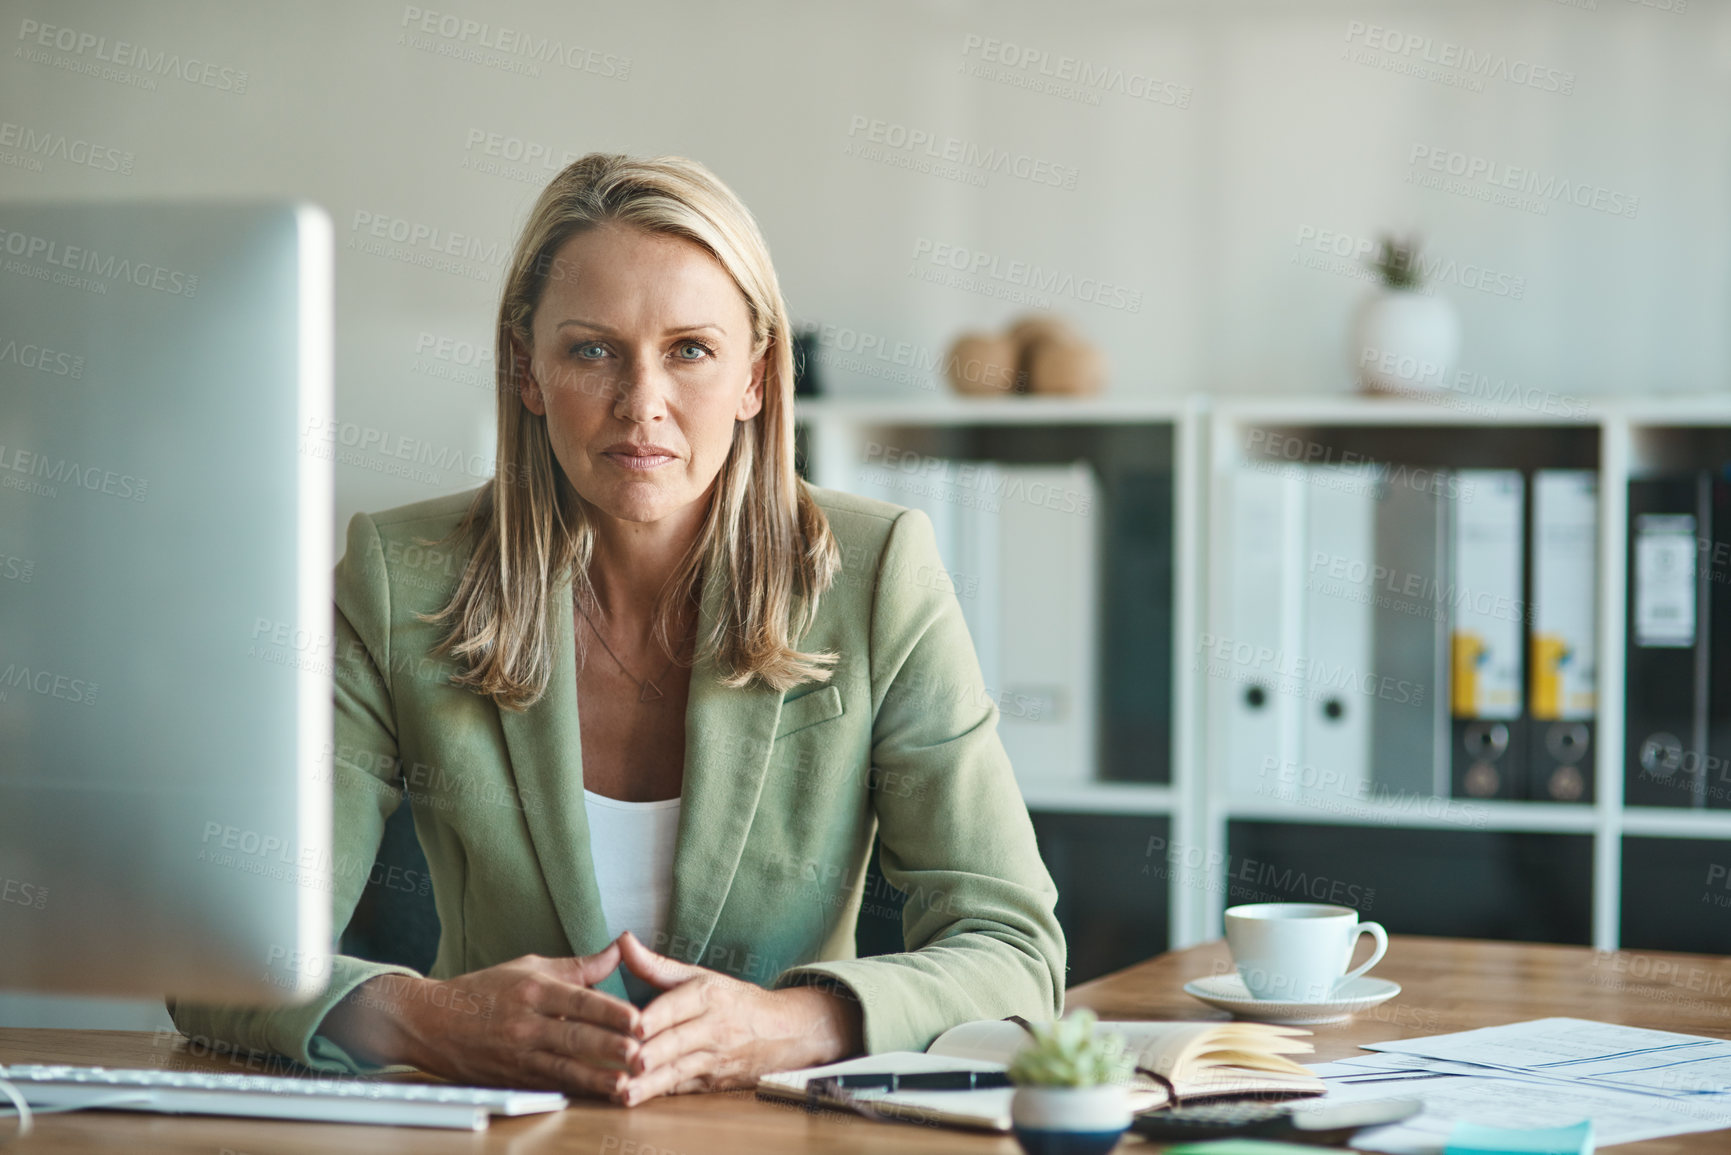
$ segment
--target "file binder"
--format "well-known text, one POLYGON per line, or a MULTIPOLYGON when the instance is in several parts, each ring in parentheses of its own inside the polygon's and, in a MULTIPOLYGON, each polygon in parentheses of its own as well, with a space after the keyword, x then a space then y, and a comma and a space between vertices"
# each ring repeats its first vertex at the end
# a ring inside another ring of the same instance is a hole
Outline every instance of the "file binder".
POLYGON ((1707 715, 1708 756, 1703 766, 1703 798, 1707 808, 1731 810, 1731 479, 1724 471, 1711 482, 1712 504, 1710 531, 1697 556, 1705 566, 1708 590, 1709 700, 1707 715))
POLYGON ((1078 784, 1096 777, 1098 610, 1098 523, 1102 514, 1095 471, 1086 462, 1028 465, 925 457, 916 473, 886 467, 861 471, 860 490, 867 495, 923 510, 931 520, 946 574, 909 572, 900 579, 955 590, 980 664, 985 694, 999 709, 997 732, 1023 787, 1078 784))
POLYGON ((1085 461, 1064 465, 991 465, 1003 481, 1000 498, 985 510, 964 511, 960 520, 990 529, 995 519, 996 556, 982 555, 977 569, 996 586, 997 620, 995 671, 987 670, 987 686, 1000 705, 998 731, 1021 784, 1080 784, 1096 778, 1097 703, 1097 640, 1099 636, 1098 525, 1102 515, 1095 472, 1085 461))
POLYGON ((1005 621, 1001 605, 1002 583, 999 568, 1002 559, 1001 518, 988 513, 979 507, 989 493, 1003 493, 1006 477, 998 465, 991 462, 950 462, 950 469, 959 476, 964 465, 978 482, 971 492, 957 492, 954 497, 970 499, 965 511, 959 500, 949 503, 944 524, 947 534, 948 550, 944 555, 952 573, 963 580, 958 586, 958 596, 988 690, 1001 689, 1000 641, 1005 621))
POLYGON ((1303 595, 1302 649, 1304 660, 1300 705, 1300 765, 1316 769, 1317 792, 1344 798, 1364 797, 1368 787, 1371 719, 1386 688, 1372 666, 1371 603, 1374 596, 1374 524, 1381 470, 1371 467, 1307 466, 1306 470, 1303 556, 1307 559, 1303 595))
POLYGON ((1707 750, 1708 654, 1706 628, 1706 568, 1698 563, 1700 544, 1711 518, 1712 490, 1707 474, 1631 480, 1629 484, 1628 611, 1627 617, 1625 795, 1626 805, 1689 807, 1703 802, 1705 776, 1702 772, 1707 750))
POLYGON ((1300 646, 1301 553, 1304 522, 1304 484, 1298 468, 1276 464, 1262 467, 1246 466, 1228 475, 1216 530, 1226 544, 1224 588, 1212 618, 1213 630, 1198 655, 1198 672, 1207 678, 1211 728, 1219 754, 1219 770, 1233 793, 1243 796, 1271 791, 1278 771, 1297 765, 1299 744, 1298 685, 1293 675, 1300 646))
POLYGON ((1444 592, 1448 570, 1448 500, 1435 488, 1387 483, 1379 488, 1374 531, 1377 580, 1372 618, 1373 661, 1377 674, 1398 689, 1393 698, 1378 701, 1371 720, 1372 777, 1377 790, 1401 796, 1448 796, 1451 749, 1448 685, 1449 622, 1444 592))
POLYGON ((1459 483, 1451 502, 1450 656, 1452 732, 1452 793, 1475 798, 1520 798, 1525 796, 1523 710, 1525 694, 1524 665, 1525 632, 1524 573, 1525 480, 1519 470, 1466 469, 1455 474, 1459 483))
POLYGON ((1596 710, 1597 508, 1597 474, 1589 470, 1539 470, 1533 477, 1531 668, 1529 715, 1529 794, 1533 799, 1566 802, 1593 800, 1593 755, 1596 710))

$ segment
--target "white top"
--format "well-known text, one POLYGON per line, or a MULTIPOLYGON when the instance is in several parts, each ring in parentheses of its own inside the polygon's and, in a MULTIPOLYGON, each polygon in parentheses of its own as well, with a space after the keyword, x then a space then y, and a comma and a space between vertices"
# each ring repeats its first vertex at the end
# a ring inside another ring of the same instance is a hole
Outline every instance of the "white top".
POLYGON ((670 902, 674 853, 682 799, 628 803, 584 790, 591 845, 591 857, 610 939, 628 929, 651 950, 664 950, 664 944, 656 935, 665 929, 670 902))

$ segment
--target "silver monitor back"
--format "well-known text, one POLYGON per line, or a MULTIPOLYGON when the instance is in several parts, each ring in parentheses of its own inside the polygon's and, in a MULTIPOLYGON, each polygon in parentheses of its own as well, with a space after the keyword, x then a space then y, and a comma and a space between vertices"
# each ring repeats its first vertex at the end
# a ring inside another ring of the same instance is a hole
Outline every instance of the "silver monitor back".
POLYGON ((293 1001, 323 986, 330 944, 331 462, 317 453, 331 412, 332 229, 323 210, 301 205, 132 203, 44 204, 0 204, 0 989, 93 994, 162 994, 259 1003, 293 1001))

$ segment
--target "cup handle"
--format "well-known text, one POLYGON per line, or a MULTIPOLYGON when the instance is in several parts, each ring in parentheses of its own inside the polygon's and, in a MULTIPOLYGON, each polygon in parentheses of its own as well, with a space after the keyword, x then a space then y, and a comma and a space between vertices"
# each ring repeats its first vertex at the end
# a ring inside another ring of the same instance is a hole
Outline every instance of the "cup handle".
POLYGON ((1364 974, 1383 958, 1388 944, 1386 932, 1378 922, 1361 922, 1356 927, 1352 945, 1348 953, 1349 962, 1361 934, 1370 933, 1375 940, 1375 948, 1371 956, 1365 963, 1343 975, 1336 985, 1337 987, 1364 974))

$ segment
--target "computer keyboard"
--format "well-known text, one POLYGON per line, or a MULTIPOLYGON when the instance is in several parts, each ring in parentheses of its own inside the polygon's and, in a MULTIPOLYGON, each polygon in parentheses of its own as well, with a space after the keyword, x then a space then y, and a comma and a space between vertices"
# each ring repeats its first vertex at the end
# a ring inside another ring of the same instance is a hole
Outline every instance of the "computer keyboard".
POLYGON ((486 1129, 491 1115, 513 1116, 557 1111, 569 1105, 565 1096, 556 1092, 490 1089, 426 1083, 391 1082, 334 1076, 280 1077, 247 1074, 26 1064, 0 1067, 0 1077, 17 1088, 31 1108, 45 1110, 105 1109, 479 1130, 486 1129))

